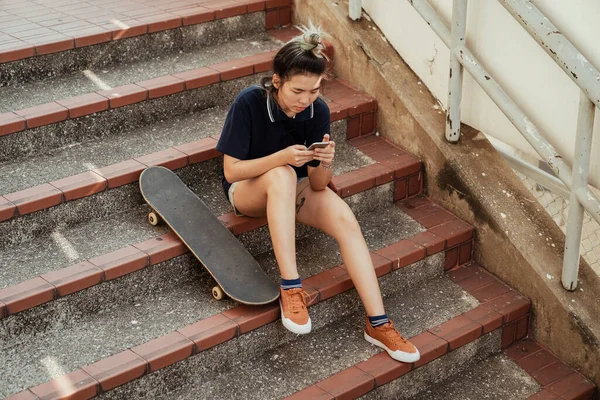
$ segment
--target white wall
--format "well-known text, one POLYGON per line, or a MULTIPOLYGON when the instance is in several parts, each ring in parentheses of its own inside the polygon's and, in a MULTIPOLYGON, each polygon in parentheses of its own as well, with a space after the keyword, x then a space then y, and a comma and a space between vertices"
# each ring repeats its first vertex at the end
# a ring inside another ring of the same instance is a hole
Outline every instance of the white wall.
MULTIPOLYGON (((580 90, 573 82, 500 4, 497 0, 469 0, 468 4, 466 45, 505 91, 525 112, 569 164, 572 160, 580 90)), ((449 50, 407 0, 363 0, 363 8, 393 46, 445 108, 447 101, 449 50)), ((600 71, 600 1, 596 0, 531 0, 582 53, 600 71)), ((514 147, 539 158, 536 153, 482 89, 465 70, 462 115, 462 121, 514 147)), ((590 182, 600 188, 600 113, 596 107, 596 120, 594 134, 590 182)), ((449 27, 452 11, 452 0, 427 0, 449 27)))

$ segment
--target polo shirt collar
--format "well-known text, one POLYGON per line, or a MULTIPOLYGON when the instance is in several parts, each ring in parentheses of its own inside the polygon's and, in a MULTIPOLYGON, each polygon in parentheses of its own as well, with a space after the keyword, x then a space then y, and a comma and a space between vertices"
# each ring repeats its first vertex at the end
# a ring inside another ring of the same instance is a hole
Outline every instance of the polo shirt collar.
MULTIPOLYGON (((284 121, 290 119, 281 109, 278 105, 271 92, 268 92, 266 106, 269 118, 271 122, 284 121)), ((299 122, 308 120, 314 118, 314 103, 311 103, 310 106, 295 116, 294 120, 299 122)))

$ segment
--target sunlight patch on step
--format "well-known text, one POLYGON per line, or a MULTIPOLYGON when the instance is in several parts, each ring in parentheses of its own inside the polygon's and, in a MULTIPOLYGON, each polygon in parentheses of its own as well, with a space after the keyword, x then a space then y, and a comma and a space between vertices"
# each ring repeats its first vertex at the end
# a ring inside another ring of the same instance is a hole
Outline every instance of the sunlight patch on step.
POLYGON ((121 21, 114 19, 110 21, 110 22, 115 25, 122 29, 124 31, 119 32, 115 37, 114 35, 114 40, 116 40, 118 39, 127 32, 126 29, 130 28, 130 26, 121 21))
POLYGON ((83 165, 85 167, 90 171, 92 171, 98 169, 98 167, 93 164, 88 162, 84 162, 83 165))
POLYGON ((45 366, 48 371, 50 376, 55 377, 55 381, 57 384, 57 391, 59 395, 65 395, 74 393, 75 389, 72 383, 68 379, 65 375, 65 372, 61 366, 51 357, 48 356, 41 360, 41 363, 45 366))
POLYGON ((52 238, 55 242, 62 250, 67 257, 72 261, 79 258, 79 254, 67 239, 58 231, 54 231, 51 235, 52 238))
POLYGON ((112 87, 108 85, 99 78, 95 73, 90 70, 84 70, 83 73, 86 77, 96 84, 99 88, 103 90, 108 90, 112 87))

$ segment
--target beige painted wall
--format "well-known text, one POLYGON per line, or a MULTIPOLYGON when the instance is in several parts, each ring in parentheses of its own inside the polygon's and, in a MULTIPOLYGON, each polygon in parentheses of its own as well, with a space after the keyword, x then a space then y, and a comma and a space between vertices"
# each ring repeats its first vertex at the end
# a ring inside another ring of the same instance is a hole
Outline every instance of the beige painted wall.
MULTIPOLYGON (((470 0, 468 4, 466 45, 504 89, 524 111, 567 161, 571 163, 574 144, 579 96, 579 88, 556 64, 500 4, 497 0, 470 0)), ((363 7, 387 41, 392 45, 445 109, 447 100, 449 50, 422 18, 406 0, 363 0, 363 7)), ((597 42, 600 35, 600 2, 596 0, 579 0, 575 2, 560 0, 533 0, 533 2, 582 53, 596 68, 600 70, 600 47, 597 42)), ((539 158, 536 153, 476 82, 465 72, 462 115, 463 122, 516 148, 539 158)), ((600 187, 600 122, 595 123, 590 182, 596 187, 600 187)), ((452 10, 452 0, 427 0, 449 27, 452 10)), ((596 107, 596 121, 600 121, 600 113, 596 107)))

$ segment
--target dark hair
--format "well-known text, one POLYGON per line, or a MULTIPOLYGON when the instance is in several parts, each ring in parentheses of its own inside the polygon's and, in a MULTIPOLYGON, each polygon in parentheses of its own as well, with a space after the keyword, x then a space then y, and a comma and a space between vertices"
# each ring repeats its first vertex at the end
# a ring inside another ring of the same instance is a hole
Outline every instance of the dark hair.
MULTIPOLYGON (((326 73, 329 59, 324 52, 326 47, 322 39, 327 35, 311 24, 310 28, 303 26, 298 26, 302 33, 285 44, 276 54, 273 61, 273 72, 279 76, 283 82, 298 74, 309 75, 322 75, 326 73)), ((269 91, 278 90, 272 86, 272 77, 265 77, 261 79, 261 86, 269 91)))

